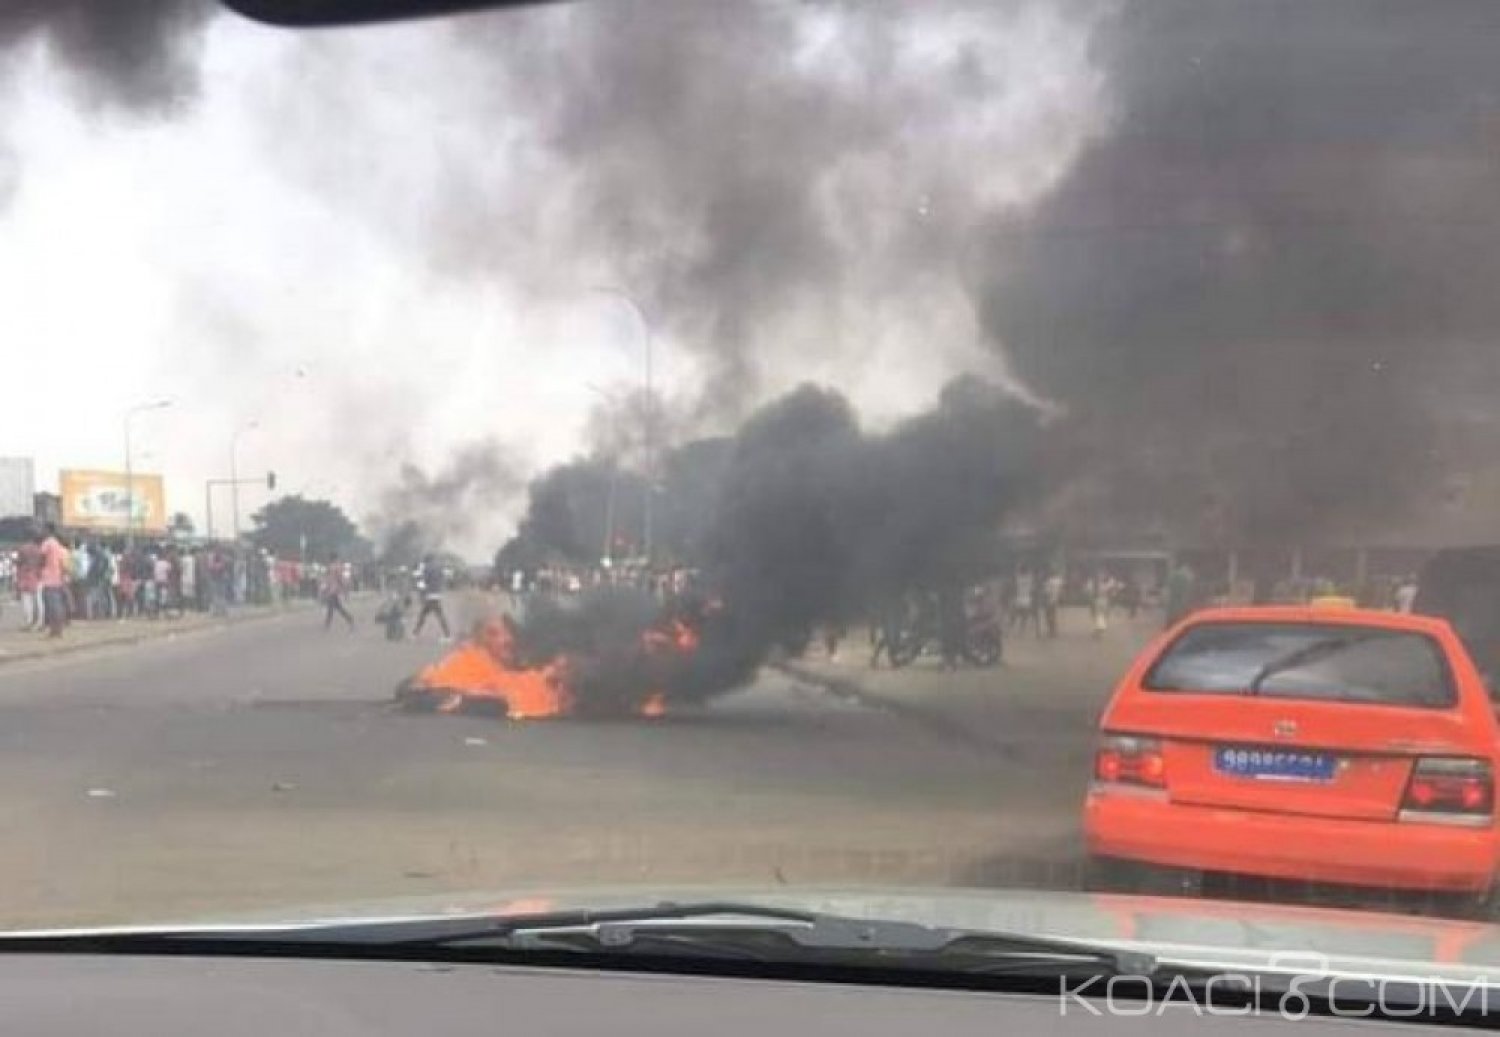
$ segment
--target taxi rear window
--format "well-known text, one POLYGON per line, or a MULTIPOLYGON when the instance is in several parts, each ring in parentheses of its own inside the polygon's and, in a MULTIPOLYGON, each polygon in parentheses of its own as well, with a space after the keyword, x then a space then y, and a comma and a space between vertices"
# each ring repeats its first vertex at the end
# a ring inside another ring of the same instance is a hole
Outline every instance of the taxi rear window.
POLYGON ((1441 647, 1426 634, 1364 626, 1305 623, 1214 623, 1193 625, 1172 642, 1147 674, 1142 686, 1148 691, 1234 694, 1344 702, 1440 708, 1454 705, 1458 698, 1441 647))

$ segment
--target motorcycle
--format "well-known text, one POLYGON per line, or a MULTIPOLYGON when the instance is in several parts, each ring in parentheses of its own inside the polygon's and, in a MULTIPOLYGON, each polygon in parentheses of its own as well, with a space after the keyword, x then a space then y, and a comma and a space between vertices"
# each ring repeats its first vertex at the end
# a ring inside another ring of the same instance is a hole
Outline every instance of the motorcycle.
MULTIPOLYGON (((957 654, 964 663, 980 668, 989 668, 1000 664, 1003 654, 1003 641, 998 613, 976 592, 972 592, 964 604, 964 626, 957 654)), ((892 668, 900 668, 913 662, 926 652, 942 653, 941 608, 933 597, 922 602, 908 625, 887 635, 889 657, 892 668)))

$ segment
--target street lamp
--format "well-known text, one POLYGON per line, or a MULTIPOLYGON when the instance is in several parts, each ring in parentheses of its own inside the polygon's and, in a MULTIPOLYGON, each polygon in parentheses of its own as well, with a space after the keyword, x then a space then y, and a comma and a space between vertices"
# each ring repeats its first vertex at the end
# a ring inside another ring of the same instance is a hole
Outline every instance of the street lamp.
MULTIPOLYGON (((606 502, 605 540, 601 561, 607 566, 613 569, 613 553, 615 537, 615 503, 618 479, 618 456, 610 456, 610 476, 606 502)), ((617 396, 591 383, 585 383, 588 389, 606 401, 613 408, 617 402, 617 396)), ((609 418, 609 436, 612 444, 618 444, 617 426, 617 414, 612 408, 609 418)), ((612 446, 612 455, 616 447, 612 446)))
POLYGON ((592 291, 613 296, 623 301, 629 307, 636 319, 641 335, 644 357, 645 410, 643 415, 645 484, 643 522, 643 548, 648 568, 653 555, 653 512, 655 451, 654 446, 653 339, 651 326, 642 307, 632 294, 618 286, 596 285, 591 287, 592 291))
POLYGON ((126 525, 127 545, 133 547, 136 510, 134 495, 133 462, 131 434, 131 422, 136 415, 149 411, 164 409, 170 407, 173 402, 169 397, 136 405, 127 409, 123 420, 124 430, 127 520, 126 525))
POLYGON ((242 433, 256 429, 260 426, 258 420, 252 420, 237 427, 231 436, 230 453, 230 474, 231 492, 232 530, 234 541, 238 543, 240 536, 240 512, 238 494, 237 452, 239 439, 242 433))

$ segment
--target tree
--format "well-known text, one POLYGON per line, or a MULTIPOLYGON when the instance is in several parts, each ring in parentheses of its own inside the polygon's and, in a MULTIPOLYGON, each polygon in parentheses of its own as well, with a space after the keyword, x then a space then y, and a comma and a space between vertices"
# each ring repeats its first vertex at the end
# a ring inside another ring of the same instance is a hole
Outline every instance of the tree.
POLYGON ((358 560, 368 556, 371 546, 360 536, 356 526, 337 506, 326 500, 310 500, 292 494, 269 503, 251 516, 255 527, 249 536, 255 544, 279 556, 307 559, 322 559, 334 552, 352 560, 358 560))
POLYGON ((169 531, 174 537, 185 538, 192 537, 195 531, 195 525, 191 517, 185 512, 178 511, 172 515, 169 524, 169 531))

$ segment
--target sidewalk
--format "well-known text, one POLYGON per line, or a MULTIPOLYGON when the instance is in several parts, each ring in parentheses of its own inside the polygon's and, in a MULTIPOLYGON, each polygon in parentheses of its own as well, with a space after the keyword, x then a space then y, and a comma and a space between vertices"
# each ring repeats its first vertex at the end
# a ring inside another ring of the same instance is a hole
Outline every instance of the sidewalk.
POLYGON ((1057 640, 1007 634, 1004 665, 994 668, 945 671, 936 659, 925 657, 899 670, 869 668, 870 646, 865 630, 854 630, 832 660, 817 646, 802 658, 780 664, 785 672, 838 693, 899 714, 944 736, 982 750, 1020 757, 1030 748, 1091 746, 1095 719, 1117 681, 1139 651, 1160 628, 1160 615, 1144 612, 1134 622, 1118 616, 1101 639, 1092 637, 1085 609, 1065 610, 1057 640))
POLYGON ((321 608, 317 601, 300 599, 283 605, 235 607, 227 616, 214 616, 208 613, 191 612, 181 617, 168 619, 82 620, 71 623, 60 638, 50 639, 43 632, 21 630, 19 608, 6 607, 0 617, 0 667, 9 662, 47 658, 114 646, 120 646, 321 608))

